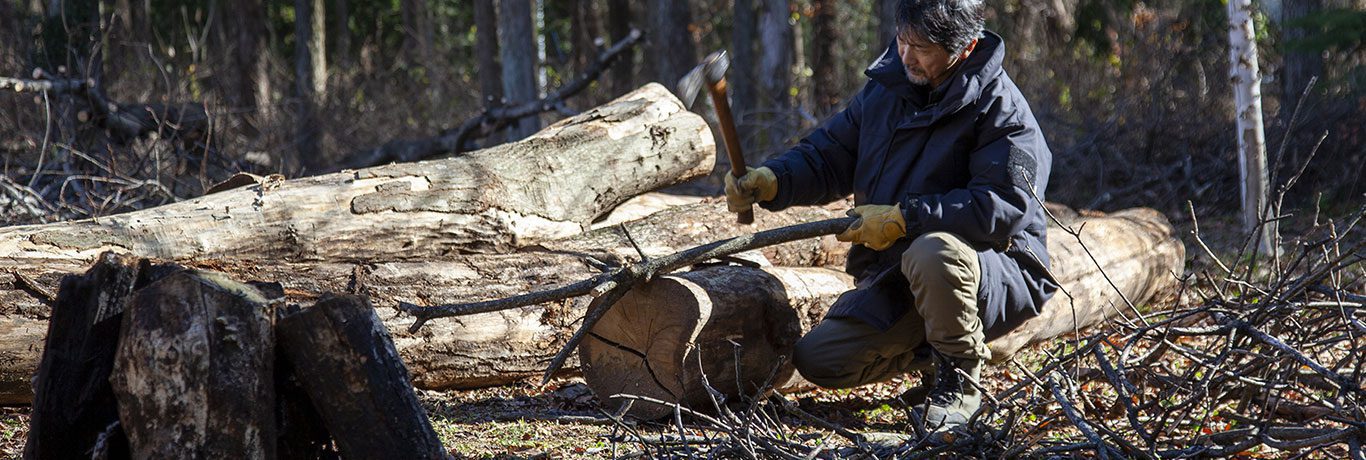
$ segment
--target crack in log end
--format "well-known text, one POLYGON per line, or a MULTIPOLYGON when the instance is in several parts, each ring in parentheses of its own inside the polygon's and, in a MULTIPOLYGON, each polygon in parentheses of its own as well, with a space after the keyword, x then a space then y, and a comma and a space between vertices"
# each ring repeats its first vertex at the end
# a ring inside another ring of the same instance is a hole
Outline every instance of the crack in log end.
POLYGON ((87 228, 80 228, 42 231, 32 234, 29 238, 30 242, 37 245, 50 246, 65 250, 86 251, 96 249, 106 249, 112 247, 116 247, 128 250, 132 249, 128 244, 120 241, 112 231, 101 228, 87 228))
POLYGON ((645 369, 657 387, 665 391, 676 401, 680 401, 680 396, 662 382, 651 364, 651 362, 644 353, 614 341, 605 338, 595 332, 589 331, 588 336, 597 340, 609 346, 640 358, 645 367, 645 369))

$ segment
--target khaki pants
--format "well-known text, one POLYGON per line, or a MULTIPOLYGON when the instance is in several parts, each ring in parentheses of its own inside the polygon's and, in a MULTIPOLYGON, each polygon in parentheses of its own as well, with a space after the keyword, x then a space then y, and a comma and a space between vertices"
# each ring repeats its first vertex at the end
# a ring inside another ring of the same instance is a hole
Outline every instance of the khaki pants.
POLYGON ((916 349, 927 343, 941 354, 957 358, 989 359, 990 353, 985 343, 982 324, 978 316, 977 294, 981 275, 976 251, 958 236, 943 232, 934 232, 917 237, 902 255, 901 270, 909 281, 915 307, 884 332, 856 318, 826 318, 797 342, 794 353, 794 364, 803 377, 820 386, 830 388, 848 388, 890 379, 901 374, 930 366, 927 353, 917 357, 916 349))

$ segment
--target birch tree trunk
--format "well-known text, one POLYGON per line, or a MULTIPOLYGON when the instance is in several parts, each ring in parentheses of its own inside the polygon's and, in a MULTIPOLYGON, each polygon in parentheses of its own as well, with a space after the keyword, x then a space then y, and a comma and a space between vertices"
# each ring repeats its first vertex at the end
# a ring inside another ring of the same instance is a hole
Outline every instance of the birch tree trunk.
POLYGON ((1261 96, 1261 81, 1251 0, 1229 0, 1228 5, 1230 44, 1230 80, 1235 93, 1235 114, 1237 122, 1237 138, 1239 149, 1242 207, 1242 219, 1246 232, 1258 232, 1257 239, 1261 252, 1272 251, 1277 232, 1276 222, 1268 222, 1262 227, 1263 216, 1275 215, 1275 210, 1267 210, 1269 183, 1267 167, 1261 96))

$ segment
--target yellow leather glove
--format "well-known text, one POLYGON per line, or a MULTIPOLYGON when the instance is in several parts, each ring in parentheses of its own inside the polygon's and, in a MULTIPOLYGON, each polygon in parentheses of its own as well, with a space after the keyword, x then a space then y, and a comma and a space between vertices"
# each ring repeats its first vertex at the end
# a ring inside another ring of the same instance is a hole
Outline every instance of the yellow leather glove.
POLYGON ((839 241, 850 242, 857 244, 863 244, 871 249, 880 251, 888 248, 899 238, 906 236, 906 222, 900 207, 899 203, 891 206, 885 205, 869 205, 859 206, 847 212, 850 217, 861 217, 843 232, 836 236, 839 241))
POLYGON ((728 209, 732 212, 738 213, 749 209, 754 203, 772 200, 777 194, 777 178, 771 169, 766 167, 759 168, 747 168, 746 174, 739 178, 735 178, 733 174, 725 174, 725 189, 728 205, 728 209))

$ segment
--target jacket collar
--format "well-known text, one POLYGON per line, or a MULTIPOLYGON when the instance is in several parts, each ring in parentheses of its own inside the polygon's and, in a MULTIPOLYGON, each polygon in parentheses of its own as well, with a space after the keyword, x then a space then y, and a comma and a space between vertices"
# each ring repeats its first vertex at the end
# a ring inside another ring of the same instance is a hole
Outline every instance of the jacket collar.
POLYGON ((914 85, 907 78, 896 48, 895 39, 889 45, 886 51, 864 71, 868 77, 919 108, 934 108, 934 119, 951 114, 966 106, 976 102, 981 95, 985 85, 996 78, 1001 71, 1005 46, 1002 38, 993 32, 984 30, 983 35, 973 53, 955 70, 953 74, 936 88, 931 88, 926 85, 914 85))

